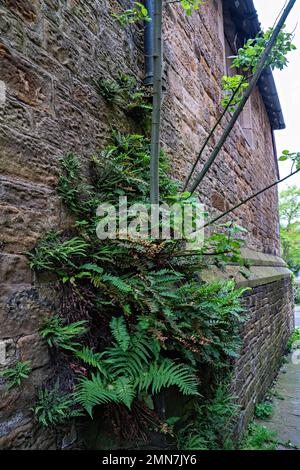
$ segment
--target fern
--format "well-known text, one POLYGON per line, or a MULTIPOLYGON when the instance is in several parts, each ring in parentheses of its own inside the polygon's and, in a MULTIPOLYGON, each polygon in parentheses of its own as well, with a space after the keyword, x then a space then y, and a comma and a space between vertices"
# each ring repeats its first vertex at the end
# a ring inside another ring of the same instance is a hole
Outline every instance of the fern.
MULTIPOLYGON (((90 158, 90 186, 84 183, 79 161, 75 155, 70 154, 61 161, 63 172, 59 181, 58 193, 76 219, 72 232, 51 231, 29 255, 31 267, 39 271, 44 270, 57 273, 65 286, 62 293, 71 293, 71 302, 63 301, 60 313, 42 325, 41 333, 51 347, 66 349, 85 365, 85 376, 76 381, 75 392, 76 403, 92 414, 94 406, 109 403, 122 404, 129 408, 135 399, 145 400, 166 387, 177 387, 181 394, 194 396, 198 394, 196 370, 204 364, 222 379, 225 367, 229 369, 232 363, 231 357, 237 355, 239 342, 238 327, 243 318, 240 297, 244 290, 236 290, 233 283, 207 284, 201 281, 201 267, 205 265, 203 251, 190 258, 177 256, 181 246, 177 241, 125 240, 99 241, 96 236, 96 208, 101 202, 118 203, 120 195, 127 194, 128 203, 148 203, 150 190, 148 180, 150 156, 148 140, 140 135, 125 135, 115 131, 111 145, 107 146, 99 156, 90 158), (85 322, 70 323, 71 308, 86 314, 91 327, 87 337, 93 349, 80 344, 78 336, 85 332, 85 322), (109 320, 111 334, 105 330, 109 320), (200 273, 195 276, 195 265, 200 273), (104 331, 99 331, 99 325, 103 325, 104 331)), ((217 432, 210 420, 214 413, 218 414, 219 429, 225 429, 225 419, 215 403, 205 402, 199 397, 195 401, 205 403, 195 410, 196 418, 203 428, 202 418, 210 426, 205 427, 206 435, 193 428, 187 431, 192 449, 215 441, 217 432)), ((210 239, 206 251, 233 251, 235 258, 241 242, 231 226, 226 228, 227 235, 216 233, 210 239)), ((160 162, 161 200, 182 202, 182 196, 178 197, 179 184, 166 176, 170 168, 162 151, 160 162)), ((37 412, 41 412, 41 420, 56 423, 60 414, 65 418, 72 415, 73 405, 58 402, 52 409, 53 418, 47 415, 47 401, 37 412)), ((145 106, 137 92, 127 107, 138 111, 145 106)), ((225 262, 221 256, 217 262, 225 262)))
POLYGON ((97 264, 91 263, 87 263, 83 265, 79 268, 88 271, 97 272, 95 273, 102 274, 103 272, 103 268, 99 267, 97 264))
POLYGON ((105 378, 107 375, 107 370, 106 370, 102 360, 103 354, 104 353, 95 353, 90 349, 88 347, 84 347, 80 350, 75 350, 75 355, 84 362, 89 365, 99 370, 105 378))
POLYGON ((80 237, 74 237, 68 240, 61 241, 60 232, 53 230, 49 232, 46 238, 38 242, 33 252, 27 254, 30 259, 30 267, 38 271, 42 271, 44 270, 57 272, 57 270, 67 266, 70 267, 76 267, 75 260, 86 256, 89 245, 87 242, 80 237))
POLYGON ((57 316, 52 316, 54 317, 47 318, 43 323, 40 329, 40 333, 43 338, 48 342, 49 347, 54 347, 63 349, 73 351, 80 345, 79 343, 74 341, 75 337, 82 334, 86 332, 86 326, 85 328, 86 321, 80 321, 72 323, 68 325, 63 325, 63 321, 61 317, 57 316))
POLYGON ((134 385, 130 380, 128 377, 119 377, 116 381, 114 385, 117 398, 119 402, 124 404, 125 405, 130 409, 133 401, 136 395, 136 391, 134 385))
POLYGON ((8 386, 9 390, 20 386, 25 379, 27 379, 31 371, 30 362, 31 361, 23 361, 17 360, 14 366, 6 369, 7 370, 1 371, 0 372, 0 377, 4 377, 6 379, 8 386))
POLYGON ((39 390, 36 404, 32 409, 35 419, 44 426, 61 424, 72 418, 82 416, 82 412, 74 407, 76 403, 73 394, 61 394, 59 390, 59 384, 57 381, 54 388, 50 390, 44 388, 39 390))
POLYGON ((137 380, 139 391, 149 391, 150 387, 152 394, 158 393, 163 387, 177 386, 184 395, 199 395, 198 390, 198 382, 193 370, 189 367, 183 364, 176 363, 169 359, 162 359, 160 363, 155 362, 151 364, 148 370, 142 373, 140 377, 137 380))
POLYGON ((110 274, 105 274, 104 276, 103 274, 102 280, 105 282, 107 282, 118 289, 120 292, 126 294, 131 292, 132 290, 131 286, 124 282, 120 277, 114 276, 110 274))
POLYGON ((89 414, 92 418, 92 411, 94 406, 99 405, 105 404, 113 401, 118 402, 118 398, 115 390, 111 386, 110 388, 104 384, 99 373, 95 374, 92 373, 90 379, 86 378, 82 378, 77 385, 75 395, 75 399, 89 414))
POLYGON ((130 337, 128 333, 124 318, 122 317, 113 317, 110 323, 110 326, 112 334, 117 342, 118 346, 125 352, 127 351, 130 341, 130 337))
POLYGON ((139 375, 144 366, 148 365, 153 355, 153 340, 148 336, 141 333, 137 333, 131 336, 130 341, 130 345, 126 351, 125 351, 117 344, 110 348, 106 349, 105 354, 104 361, 107 366, 109 371, 112 376, 125 375, 134 379, 139 375))
POLYGON ((123 316, 111 319, 110 327, 116 342, 113 346, 100 353, 95 354, 86 348, 75 354, 86 362, 99 370, 97 374, 92 373, 91 378, 82 378, 76 389, 76 398, 91 416, 93 407, 110 402, 121 403, 130 408, 132 402, 138 393, 151 390, 152 394, 158 393, 163 387, 177 386, 184 395, 197 395, 197 380, 193 370, 186 365, 176 363, 168 359, 159 359, 159 349, 156 341, 139 330, 129 335, 123 316))

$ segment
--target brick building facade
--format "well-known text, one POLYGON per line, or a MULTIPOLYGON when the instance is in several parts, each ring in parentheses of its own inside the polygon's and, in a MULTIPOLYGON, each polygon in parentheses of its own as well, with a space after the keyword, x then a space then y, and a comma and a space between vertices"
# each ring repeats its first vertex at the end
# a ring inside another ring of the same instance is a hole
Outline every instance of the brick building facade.
MULTIPOLYGON (((37 332, 44 315, 55 312, 56 304, 51 283, 38 281, 30 270, 24 252, 31 249, 38 238, 54 227, 68 226, 68 217, 57 196, 55 186, 58 177, 59 157, 73 150, 84 159, 101 148, 109 140, 111 127, 136 132, 136 125, 120 110, 112 112, 95 88, 94 80, 102 76, 113 78, 119 70, 144 80, 144 58, 143 35, 138 26, 122 29, 110 13, 132 2, 112 0, 0 0, 0 82, 6 98, 0 102, 1 255, 0 260, 0 369, 9 366, 18 358, 32 360, 33 371, 24 388, 8 394, 0 381, 0 448, 55 448, 54 437, 39 429, 33 421, 30 410, 34 400, 35 389, 50 372, 48 351, 37 332)), ((184 180, 197 153, 220 111, 221 91, 221 77, 229 71, 228 53, 246 38, 257 34, 259 27, 252 1, 210 0, 200 10, 188 18, 177 4, 165 7, 164 36, 164 91, 162 129, 162 144, 171 158, 174 177, 184 180)), ((292 297, 288 271, 279 256, 279 227, 277 190, 271 189, 235 212, 234 219, 248 230, 248 250, 244 254, 254 262, 246 282, 254 288, 248 296, 249 318, 244 330, 244 345, 241 357, 238 361, 234 386, 241 407, 240 428, 246 424, 253 411, 255 400, 261 398, 276 374, 292 324, 292 297)), ((274 144, 273 131, 285 126, 272 75, 267 71, 209 173, 200 187, 203 202, 214 211, 222 211, 249 194, 275 180, 278 174, 274 144)))

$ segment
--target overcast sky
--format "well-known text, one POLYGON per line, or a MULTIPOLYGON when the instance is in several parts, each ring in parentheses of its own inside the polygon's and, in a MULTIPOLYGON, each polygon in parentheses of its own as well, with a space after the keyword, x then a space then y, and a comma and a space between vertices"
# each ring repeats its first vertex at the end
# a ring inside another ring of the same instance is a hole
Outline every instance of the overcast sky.
MULTIPOLYGON (((274 74, 278 92, 282 107, 286 125, 286 130, 275 131, 278 154, 283 150, 287 149, 291 151, 300 151, 300 0, 297 1, 286 23, 288 31, 293 31, 296 26, 294 42, 298 49, 288 54, 289 64, 287 68, 282 71, 275 71, 274 74)), ((264 29, 272 26, 279 12, 285 4, 285 0, 253 0, 258 12, 260 21, 264 29)), ((295 185, 300 186, 300 175, 298 174, 290 179, 285 184, 281 185, 280 190, 284 189, 287 185, 295 185)), ((290 165, 284 163, 280 163, 280 167, 281 177, 287 175, 290 170, 290 165)))

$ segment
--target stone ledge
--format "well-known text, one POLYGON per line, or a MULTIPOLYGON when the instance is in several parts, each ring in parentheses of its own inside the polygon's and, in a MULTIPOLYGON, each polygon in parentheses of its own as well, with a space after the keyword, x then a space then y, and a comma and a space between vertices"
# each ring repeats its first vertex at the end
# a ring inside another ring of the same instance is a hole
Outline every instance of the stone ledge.
POLYGON ((285 278, 290 278, 291 273, 286 264, 280 257, 258 252, 248 249, 242 249, 242 257, 249 262, 250 266, 249 268, 242 268, 246 275, 240 274, 240 266, 236 264, 230 264, 223 271, 213 266, 209 269, 201 271, 201 277, 204 281, 211 282, 217 279, 222 280, 234 279, 236 282, 238 287, 256 287, 275 282, 285 278))
POLYGON ((287 267, 287 265, 283 259, 278 256, 264 253, 252 250, 253 249, 246 248, 242 248, 241 251, 242 257, 250 263, 251 265, 256 266, 268 266, 268 267, 272 266, 279 267, 277 266, 283 267, 287 267))

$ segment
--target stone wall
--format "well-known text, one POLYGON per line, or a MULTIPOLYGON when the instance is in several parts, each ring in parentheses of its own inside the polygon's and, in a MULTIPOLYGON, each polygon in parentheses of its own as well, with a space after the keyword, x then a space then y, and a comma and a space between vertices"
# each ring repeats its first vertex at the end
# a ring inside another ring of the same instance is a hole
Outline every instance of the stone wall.
POLYGON ((293 317, 287 313, 293 311, 293 294, 289 275, 283 279, 268 284, 255 287, 245 295, 247 310, 248 320, 243 327, 241 333, 243 344, 240 356, 236 364, 236 372, 233 389, 233 394, 238 397, 237 402, 240 406, 238 427, 239 431, 243 430, 253 415, 256 403, 262 400, 277 375, 279 366, 282 362, 282 357, 286 350, 286 346, 290 333, 294 326, 293 317))
MULTIPOLYGON (((56 311, 56 301, 51 284, 39 284, 28 267, 24 252, 32 248, 37 239, 53 227, 68 226, 68 218, 55 192, 60 157, 71 150, 79 154, 84 162, 85 158, 100 149, 109 140, 111 126, 126 131, 137 131, 136 127, 121 110, 112 110, 96 91, 94 80, 100 77, 114 77, 118 70, 143 78, 143 44, 141 31, 135 25, 123 31, 110 14, 129 4, 131 1, 103 0, 1 0, 0 5, 0 70, 1 90, 6 89, 6 99, 0 103, 0 145, 1 197, 0 234, 2 251, 0 261, 0 367, 7 367, 18 357, 32 360, 34 370, 23 389, 7 395, 1 381, 0 418, 0 448, 45 448, 54 446, 52 437, 40 432, 32 422, 30 408, 33 404, 35 387, 43 382, 49 373, 48 352, 36 333, 43 317, 56 311)), ((168 6, 165 17, 165 87, 162 138, 164 146, 170 155, 175 176, 183 180, 203 140, 220 110, 220 79, 224 72, 224 54, 221 28, 217 12, 218 2, 212 0, 190 18, 186 17, 177 5, 168 6)), ((237 125, 214 166, 201 186, 201 199, 217 210, 223 210, 250 192, 267 184, 276 177, 270 126, 264 105, 257 90, 252 97, 253 143, 249 144, 241 126, 237 125)), ((249 230, 249 246, 257 250, 278 254, 279 246, 276 190, 270 190, 236 213, 235 218, 249 230)))

